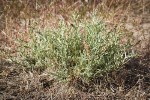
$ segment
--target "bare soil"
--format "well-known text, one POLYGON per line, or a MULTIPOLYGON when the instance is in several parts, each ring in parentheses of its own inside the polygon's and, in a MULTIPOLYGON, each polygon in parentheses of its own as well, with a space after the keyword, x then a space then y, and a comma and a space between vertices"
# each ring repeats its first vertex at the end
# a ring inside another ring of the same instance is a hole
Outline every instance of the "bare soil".
MULTIPOLYGON (((134 41, 133 41, 135 45, 133 49, 134 49, 141 55, 140 57, 131 59, 128 63, 124 65, 124 67, 116 72, 111 72, 106 76, 93 79, 89 84, 80 79, 76 79, 72 82, 64 83, 66 82, 59 82, 49 76, 49 73, 47 73, 49 69, 33 71, 25 69, 22 66, 9 61, 5 55, 0 57, 0 100, 102 100, 150 100, 150 9, 148 5, 145 13, 141 14, 141 11, 133 12, 129 17, 125 24, 125 29, 133 33, 132 37, 134 41)), ((0 51, 5 52, 7 51, 4 48, 8 39, 0 32, 0 51)))
POLYGON ((65 99, 74 100, 97 100, 104 99, 109 100, 107 99, 114 100, 118 99, 123 100, 131 100, 136 98, 138 100, 149 100, 150 98, 150 66, 150 54, 147 53, 146 55, 139 58, 135 58, 133 59, 123 68, 117 72, 113 72, 111 73, 106 77, 101 78, 97 78, 88 83, 83 82, 81 79, 76 79, 71 83, 60 83, 47 75, 49 74, 45 74, 44 75, 45 71, 40 72, 40 73, 36 71, 30 71, 24 70, 18 65, 10 63, 7 61, 1 60, 0 65, 0 74, 0 100, 67 100, 65 99))

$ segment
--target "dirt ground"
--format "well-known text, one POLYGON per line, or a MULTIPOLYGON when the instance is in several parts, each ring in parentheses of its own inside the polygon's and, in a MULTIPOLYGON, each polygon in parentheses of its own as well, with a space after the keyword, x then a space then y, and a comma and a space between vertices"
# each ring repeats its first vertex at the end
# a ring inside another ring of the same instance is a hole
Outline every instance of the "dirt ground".
MULTIPOLYGON (((91 83, 85 83, 80 79, 75 79, 71 84, 69 83, 61 83, 55 80, 47 73, 49 69, 47 69, 43 71, 31 71, 23 68, 22 66, 9 61, 9 59, 5 59, 5 57, 0 57, 0 100, 150 100, 150 9, 149 11, 141 16, 140 15, 142 14, 137 13, 133 13, 133 15, 130 15, 130 19, 127 20, 125 25, 125 29, 133 33, 132 38, 133 36, 134 43, 135 45, 133 49, 134 49, 141 55, 140 57, 131 59, 127 64, 125 64, 123 68, 117 72, 113 72, 108 75, 107 77, 94 79, 91 83)), ((2 49, 5 43, 0 33, 0 46, 1 44, 0 51, 5 51, 2 49)))
POLYGON ((1 61, 0 64, 0 69, 1 73, 0 78, 0 100, 67 100, 98 100, 102 99, 111 100, 116 100, 117 98, 120 100, 134 100, 132 99, 141 100, 149 100, 150 98, 150 66, 150 54, 147 53, 146 55, 140 58, 136 58, 132 60, 127 64, 126 64, 124 68, 115 73, 110 74, 109 77, 112 81, 105 80, 100 78, 98 79, 93 80, 92 84, 88 84, 83 82, 80 80, 75 80, 73 84, 70 87, 69 84, 61 83, 56 82, 53 78, 49 77, 48 74, 43 74, 46 72, 39 73, 36 71, 33 72, 24 70, 18 65, 9 63, 10 62, 5 61, 1 61), (99 85, 103 83, 103 86, 99 85))

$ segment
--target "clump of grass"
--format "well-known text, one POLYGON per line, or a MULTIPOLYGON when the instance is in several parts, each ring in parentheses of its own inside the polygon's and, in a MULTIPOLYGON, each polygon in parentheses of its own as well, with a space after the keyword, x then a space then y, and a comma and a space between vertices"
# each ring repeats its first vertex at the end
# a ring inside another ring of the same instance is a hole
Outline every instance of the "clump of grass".
POLYGON ((108 29, 104 22, 96 17, 96 15, 94 15, 88 20, 83 20, 77 21, 75 16, 74 20, 71 24, 67 24, 62 19, 59 23, 59 27, 51 29, 35 30, 37 29, 31 30, 32 35, 31 33, 30 41, 28 42, 22 42, 21 46, 19 49, 19 53, 20 59, 16 58, 17 62, 21 63, 26 66, 29 67, 34 68, 39 67, 41 68, 46 67, 50 67, 54 69, 55 69, 55 71, 51 73, 58 78, 64 80, 69 79, 73 77, 77 78, 80 77, 85 80, 89 81, 92 78, 96 77, 101 76, 109 72, 114 70, 118 70, 124 64, 133 56, 129 51, 130 47, 130 45, 129 41, 125 43, 122 44, 120 41, 122 40, 123 36, 124 33, 117 29, 115 29, 108 31, 108 29))

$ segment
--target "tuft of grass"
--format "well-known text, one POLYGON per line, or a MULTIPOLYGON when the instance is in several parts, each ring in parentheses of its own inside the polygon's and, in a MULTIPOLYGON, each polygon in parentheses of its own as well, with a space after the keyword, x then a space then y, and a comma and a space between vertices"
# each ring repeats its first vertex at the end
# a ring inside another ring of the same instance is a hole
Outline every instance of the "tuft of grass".
POLYGON ((76 21, 77 17, 78 16, 74 16, 73 19, 74 20, 72 23, 66 24, 64 20, 60 20, 59 24, 57 28, 36 30, 36 29, 30 31, 31 34, 29 42, 24 42, 22 41, 20 46, 19 48, 18 57, 16 57, 16 61, 30 68, 35 68, 39 67, 41 68, 46 67, 50 67, 56 71, 51 72, 52 75, 56 76, 56 78, 63 80, 67 80, 71 78, 76 78, 80 77, 85 80, 88 81, 92 78, 101 76, 109 72, 114 70, 118 70, 120 68, 132 57, 133 57, 133 53, 129 52, 129 50, 131 46, 129 41, 125 42, 126 43, 121 43, 121 41, 124 35, 125 34, 118 29, 115 29, 115 28, 109 31, 107 27, 103 21, 97 18, 95 14, 89 18, 89 19, 76 21))

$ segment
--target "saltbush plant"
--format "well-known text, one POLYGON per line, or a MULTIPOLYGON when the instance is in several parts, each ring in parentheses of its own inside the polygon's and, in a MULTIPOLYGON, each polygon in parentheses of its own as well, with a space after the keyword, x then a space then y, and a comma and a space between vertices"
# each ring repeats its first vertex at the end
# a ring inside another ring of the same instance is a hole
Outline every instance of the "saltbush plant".
POLYGON ((129 53, 130 45, 130 41, 122 43, 121 41, 124 35, 124 33, 120 31, 120 30, 116 28, 112 29, 109 32, 108 28, 103 21, 99 19, 95 16, 93 16, 87 20, 78 20, 78 22, 74 16, 74 22, 73 20, 71 24, 66 24, 66 22, 62 20, 57 24, 59 24, 57 28, 46 29, 40 30, 31 30, 32 35, 31 33, 30 41, 28 42, 22 42, 21 46, 19 50, 20 59, 17 59, 18 62, 28 67, 34 68, 39 67, 50 67, 56 70, 50 73, 60 79, 67 79, 71 77, 76 77, 76 78, 80 77, 83 79, 88 80, 92 78, 101 76, 111 71, 116 70, 117 70, 123 66, 133 55, 130 51, 129 53))

